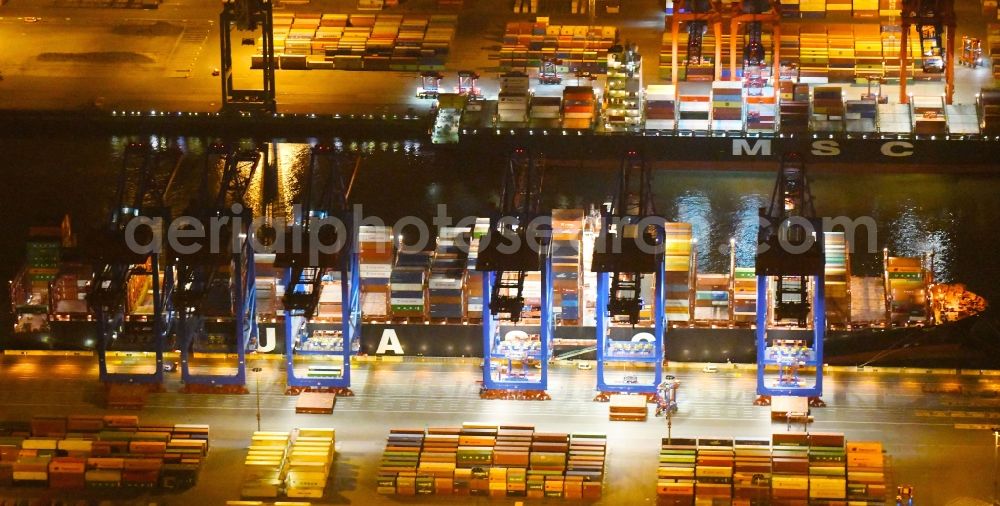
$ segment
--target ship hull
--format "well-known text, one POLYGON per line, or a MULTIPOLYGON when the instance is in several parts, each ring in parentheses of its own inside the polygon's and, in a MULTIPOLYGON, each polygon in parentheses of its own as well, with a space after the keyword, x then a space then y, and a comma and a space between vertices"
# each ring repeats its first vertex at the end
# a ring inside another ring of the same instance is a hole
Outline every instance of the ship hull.
MULTIPOLYGON (((1000 337, 995 329, 1000 328, 991 314, 984 314, 928 328, 866 329, 828 332, 825 341, 825 362, 830 365, 1000 369, 1000 337)), ((360 353, 373 356, 483 357, 482 325, 473 324, 412 324, 366 323, 361 326, 360 353)), ((749 328, 676 328, 667 329, 666 359, 671 362, 752 363, 756 361, 755 331, 749 328)), ((49 332, 16 333, 2 342, 2 350, 93 351, 97 329, 93 322, 54 322, 49 332)), ((594 327, 568 326, 556 328, 554 355, 593 359, 594 327)), ((283 354, 285 350, 285 328, 281 322, 260 324, 259 353, 283 354)))

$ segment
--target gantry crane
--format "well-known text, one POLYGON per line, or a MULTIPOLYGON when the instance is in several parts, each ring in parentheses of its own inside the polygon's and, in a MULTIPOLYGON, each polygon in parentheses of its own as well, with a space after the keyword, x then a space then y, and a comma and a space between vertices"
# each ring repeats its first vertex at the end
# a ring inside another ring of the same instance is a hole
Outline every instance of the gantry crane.
POLYGON ((223 7, 220 17, 220 35, 221 63, 222 107, 224 112, 276 112, 275 81, 275 57, 273 37, 273 14, 271 0, 223 0, 223 7), (236 89, 233 82, 232 33, 233 29, 243 32, 252 32, 254 38, 258 33, 261 38, 261 60, 262 84, 260 89, 236 89))
MULTIPOLYGON (((730 81, 737 81, 737 61, 741 61, 747 87, 754 89, 762 89, 767 80, 763 73, 766 68, 767 49, 763 44, 763 28, 766 23, 772 29, 772 62, 771 75, 776 81, 780 75, 780 28, 781 16, 778 10, 778 2, 770 0, 743 0, 733 4, 733 13, 730 19, 730 81), (738 35, 741 22, 744 26, 743 47, 742 59, 738 58, 738 35)), ((774 88, 777 95, 779 87, 775 84, 774 88)))
POLYGON ((782 155, 779 173, 769 207, 761 209, 756 262, 757 288, 757 310, 756 321, 757 347, 758 403, 768 404, 773 396, 809 397, 813 404, 821 403, 822 387, 823 342, 826 324, 824 289, 824 264, 822 222, 817 219, 801 156, 795 152, 782 155), (804 368, 815 368, 815 380, 811 384, 798 374, 804 368), (768 366, 777 367, 779 372, 777 381, 767 381, 765 371, 768 366), (811 326, 812 337, 807 336, 811 326))
POLYGON ((721 70, 720 63, 721 59, 722 13, 720 5, 709 0, 678 0, 675 4, 675 11, 671 18, 672 48, 672 84, 676 87, 679 81, 678 38, 681 22, 687 22, 688 39, 687 56, 687 61, 683 62, 685 66, 692 64, 704 64, 703 45, 703 37, 709 24, 711 24, 716 42, 714 60, 714 80, 720 80, 721 70))
POLYGON ((904 0, 900 18, 902 27, 900 53, 900 103, 904 104, 908 103, 907 86, 908 48, 908 38, 911 25, 915 26, 919 38, 924 73, 945 73, 945 97, 947 105, 952 103, 954 91, 954 58, 956 19, 953 0, 904 0))
POLYGON ((170 270, 165 268, 158 245, 164 236, 165 225, 172 217, 166 198, 177 170, 180 154, 177 150, 155 151, 147 144, 133 143, 126 146, 122 158, 115 203, 108 223, 103 233, 87 300, 97 319, 97 347, 100 381, 107 383, 144 383, 154 385, 162 384, 163 356, 171 326, 171 293, 173 282, 170 270), (108 352, 151 352, 155 361, 151 364, 140 358, 139 370, 109 372, 108 352))
POLYGON ((298 214, 284 237, 301 236, 301 247, 294 247, 288 242, 276 252, 275 267, 288 270, 282 304, 285 312, 287 385, 290 393, 297 393, 305 389, 335 392, 341 395, 350 395, 350 362, 352 354, 358 352, 361 319, 359 258, 354 239, 355 235, 348 205, 350 190, 361 160, 357 157, 353 172, 349 171, 346 156, 327 145, 318 145, 312 149, 310 165, 304 176, 298 214))
POLYGON ((484 349, 482 398, 547 399, 548 362, 551 356, 551 342, 554 332, 552 305, 551 224, 541 216, 540 199, 542 184, 542 163, 526 149, 516 148, 510 156, 504 174, 499 213, 492 221, 486 235, 480 242, 476 270, 483 273, 483 323, 484 349), (532 315, 533 323, 522 322, 526 306, 525 281, 533 271, 540 274, 540 299, 537 316, 532 315))
POLYGON ((205 233, 171 251, 176 283, 173 300, 178 320, 177 324, 181 353, 181 369, 186 391, 214 391, 219 390, 246 393, 246 353, 255 349, 257 342, 255 310, 255 293, 254 256, 249 235, 253 212, 246 204, 246 196, 262 157, 260 150, 240 148, 234 145, 214 144, 208 148, 200 197, 193 202, 186 214, 192 218, 186 228, 202 229, 205 233), (226 363, 220 365, 215 361, 206 373, 206 365, 198 355, 208 353, 224 354, 226 363), (219 173, 222 166, 217 188, 212 177, 219 173))
POLYGON ((637 151, 628 151, 622 159, 617 185, 617 191, 611 203, 604 210, 593 256, 592 271, 597 273, 596 325, 597 387, 599 394, 595 400, 607 401, 611 393, 631 393, 644 395, 655 401, 662 378, 665 323, 665 238, 664 219, 656 215, 651 184, 652 176, 651 170, 637 151), (652 279, 652 304, 649 316, 642 317, 646 306, 644 280, 652 279), (608 379, 616 364, 621 364, 625 375, 613 380, 608 379), (641 365, 639 369, 627 369, 637 363, 641 365), (644 369, 652 366, 652 376, 644 369))

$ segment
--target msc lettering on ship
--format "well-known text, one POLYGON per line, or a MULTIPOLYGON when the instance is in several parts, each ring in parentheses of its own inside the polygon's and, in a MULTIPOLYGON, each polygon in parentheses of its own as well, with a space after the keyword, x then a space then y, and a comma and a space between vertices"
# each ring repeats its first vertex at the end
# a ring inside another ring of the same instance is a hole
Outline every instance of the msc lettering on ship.
MULTIPOLYGON (((755 156, 768 157, 772 155, 772 139, 732 139, 732 156, 755 156)), ((885 141, 880 144, 880 155, 890 157, 908 157, 914 155, 914 145, 907 141, 885 141)), ((843 153, 841 144, 835 140, 813 140, 810 145, 810 154, 814 156, 839 156, 843 153)))

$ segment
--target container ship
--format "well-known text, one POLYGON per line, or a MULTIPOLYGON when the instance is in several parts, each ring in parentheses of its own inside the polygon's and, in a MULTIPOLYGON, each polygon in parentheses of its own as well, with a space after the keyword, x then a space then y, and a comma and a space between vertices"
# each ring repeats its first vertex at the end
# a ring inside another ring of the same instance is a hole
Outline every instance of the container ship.
MULTIPOLYGON (((360 338, 357 353, 373 355, 482 356, 483 274, 475 270, 480 239, 489 227, 489 219, 479 218, 472 227, 440 227, 430 249, 415 251, 402 245, 389 227, 360 226, 356 241, 360 272, 360 338)), ((976 367, 984 358, 969 341, 970 330, 986 307, 985 300, 957 285, 935 284, 926 258, 883 255, 883 276, 859 276, 852 274, 850 248, 843 232, 826 232, 824 241, 828 364, 921 365, 976 367)), ((734 253, 727 272, 699 272, 696 264, 697 246, 690 223, 667 224, 665 298, 667 359, 677 361, 750 363, 755 361, 756 276, 753 267, 737 265, 734 253)), ((27 247, 27 264, 10 286, 15 325, 1 346, 7 353, 19 350, 94 350, 98 326, 86 300, 93 276, 92 267, 80 259, 67 218, 61 228, 32 228, 27 247)), ((600 215, 592 210, 554 208, 551 215, 553 272, 552 303, 556 323, 553 342, 555 358, 593 357, 595 342, 596 274, 590 271, 600 215)), ((274 254, 255 254, 254 259, 253 311, 258 353, 285 353, 288 328, 284 304, 288 270, 276 266, 274 254)), ((328 341, 337 341, 343 296, 338 272, 331 272, 322 277, 322 295, 309 326, 330 327, 328 341)), ((137 325, 153 320, 153 292, 147 276, 133 276, 128 287, 126 317, 137 325)), ((541 300, 541 275, 535 271, 525 279, 521 325, 538 324, 541 300)), ((113 350, 129 351, 127 332, 116 338, 113 350)), ((212 352, 212 338, 201 341, 202 352, 212 352)), ((640 288, 647 300, 653 295, 648 281, 640 288)), ((315 329, 308 345, 320 346, 315 329)), ((218 351, 226 350, 226 342, 217 342, 218 351)))

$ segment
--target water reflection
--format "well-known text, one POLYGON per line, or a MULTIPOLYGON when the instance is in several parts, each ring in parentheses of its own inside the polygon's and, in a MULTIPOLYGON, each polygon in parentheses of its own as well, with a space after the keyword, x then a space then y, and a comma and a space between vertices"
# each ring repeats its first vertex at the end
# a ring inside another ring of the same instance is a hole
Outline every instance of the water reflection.
MULTIPOLYGON (((881 248, 886 247, 896 256, 916 256, 935 251, 934 272, 938 280, 965 282, 987 295, 1000 287, 1000 278, 992 252, 1000 250, 1000 238, 990 217, 1000 216, 1000 178, 988 176, 908 176, 889 174, 853 174, 849 177, 825 174, 811 178, 818 213, 823 216, 872 216, 878 223, 877 245, 857 243, 864 249, 850 258, 855 274, 873 275, 881 272, 881 248)), ((379 140, 343 138, 312 139, 309 143, 278 143, 274 148, 277 172, 277 191, 273 208, 275 215, 288 214, 301 186, 301 176, 308 164, 311 145, 325 141, 338 150, 363 154, 362 164, 351 199, 364 204, 365 212, 391 222, 408 215, 430 219, 438 203, 446 203, 453 218, 468 215, 489 216, 496 205, 502 161, 488 152, 474 161, 445 151, 433 152, 414 140, 379 140)), ((104 144, 81 140, 22 139, 3 143, 9 167, 22 169, 6 171, 16 199, 6 206, 4 218, 17 231, 1 243, 13 266, 22 251, 26 226, 53 222, 70 212, 77 223, 96 223, 107 218, 125 146, 136 139, 184 153, 169 201, 177 213, 183 210, 198 192, 206 175, 205 150, 215 140, 196 137, 177 138, 112 136, 104 144), (85 191, 87 198, 65 198, 85 191)), ((703 272, 725 272, 729 266, 728 240, 735 237, 737 266, 753 266, 758 210, 767 203, 774 180, 771 173, 659 171, 654 182, 658 210, 670 218, 691 223, 698 243, 698 267, 703 272)), ((564 168, 550 168, 545 177, 545 206, 585 208, 609 195, 618 161, 610 160, 603 168, 585 170, 567 163, 564 168)), ((258 169, 247 199, 257 215, 266 211, 261 196, 264 172, 258 169)), ((210 180, 216 189, 222 165, 208 167, 210 180)))
POLYGON ((886 245, 893 256, 919 256, 934 253, 934 280, 945 282, 952 281, 951 274, 953 235, 958 224, 953 213, 946 209, 939 214, 926 210, 913 201, 909 199, 900 206, 899 213, 885 228, 888 238, 886 245))

